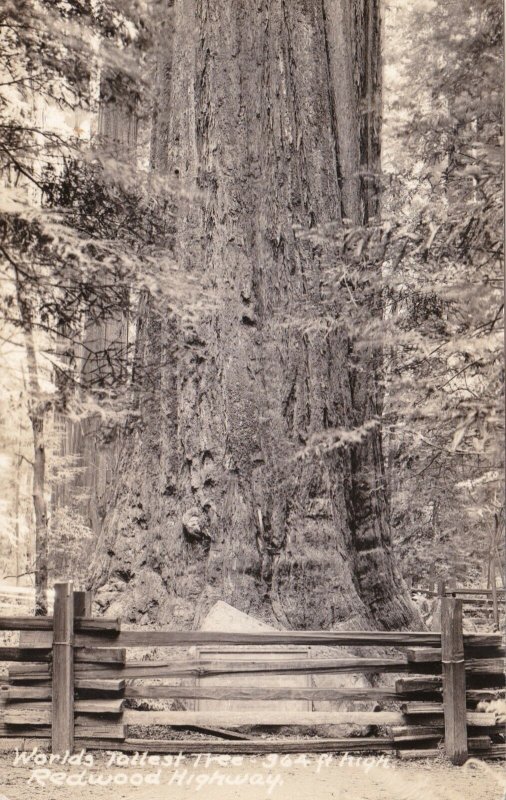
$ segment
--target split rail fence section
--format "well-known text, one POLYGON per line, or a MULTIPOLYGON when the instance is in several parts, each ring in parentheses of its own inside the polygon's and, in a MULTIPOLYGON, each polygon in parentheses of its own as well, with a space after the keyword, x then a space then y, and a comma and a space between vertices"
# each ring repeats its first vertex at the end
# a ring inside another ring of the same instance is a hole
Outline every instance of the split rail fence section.
POLYGON ((457 587, 455 579, 447 581, 438 581, 435 587, 434 582, 427 588, 412 585, 411 591, 413 595, 421 594, 429 598, 456 597, 460 599, 464 605, 471 606, 474 614, 485 615, 489 616, 492 620, 496 630, 499 630, 501 621, 500 615, 506 612, 506 590, 497 588, 494 584, 491 588, 475 588, 457 587))
POLYGON ((47 745, 56 754, 83 748, 162 752, 285 752, 394 751, 400 758, 434 755, 442 741, 453 763, 462 764, 470 754, 490 758, 506 754, 503 714, 476 709, 480 702, 505 697, 504 646, 499 633, 462 634, 462 600, 443 597, 441 632, 294 631, 250 633, 121 630, 120 620, 92 618, 90 593, 73 591, 71 582, 55 584, 54 617, 0 617, 0 630, 20 631, 19 646, 0 648, 0 662, 13 662, 0 688, 0 746, 2 750, 47 745), (297 645, 326 647, 385 648, 395 655, 372 657, 263 658, 260 650, 251 660, 178 657, 160 661, 126 660, 127 648, 165 647, 182 648, 209 646, 297 645), (255 686, 255 675, 314 675, 344 673, 376 675, 374 687, 346 688, 255 686), (367 736, 292 738, 262 738, 232 730, 246 726, 312 726, 330 725, 370 726, 367 736), (255 710, 255 700, 376 701, 381 711, 317 711, 255 710), (251 711, 140 710, 138 700, 163 700, 234 699, 251 701, 251 711), (157 725, 214 733, 214 739, 154 739, 129 737, 130 727, 150 728, 157 725), (203 685, 187 679, 240 674, 251 676, 250 685, 203 685), (378 676, 389 672, 394 677, 390 686, 379 685, 378 676))

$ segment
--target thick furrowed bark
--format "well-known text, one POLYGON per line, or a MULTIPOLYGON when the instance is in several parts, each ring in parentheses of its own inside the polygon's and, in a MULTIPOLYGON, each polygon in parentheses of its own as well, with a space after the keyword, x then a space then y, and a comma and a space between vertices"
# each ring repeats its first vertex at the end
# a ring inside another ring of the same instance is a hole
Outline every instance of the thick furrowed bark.
POLYGON ((371 427, 358 445, 327 449, 313 442, 335 428, 348 429, 373 421, 382 413, 374 379, 380 355, 358 351, 350 368, 350 341, 338 319, 331 325, 310 313, 322 305, 322 283, 336 256, 332 242, 317 245, 296 235, 294 228, 342 221, 342 216, 364 223, 377 207, 359 173, 376 168, 379 146, 373 105, 367 124, 359 104, 376 90, 379 43, 365 60, 366 40, 378 28, 376 3, 266 0, 261 6, 244 1, 174 2, 171 84, 167 168, 193 202, 180 202, 174 251, 181 269, 200 274, 204 293, 214 300, 210 308, 185 323, 145 321, 152 335, 139 340, 139 350, 161 365, 152 407, 143 406, 143 425, 127 445, 119 482, 93 571, 95 587, 104 584, 103 602, 113 603, 125 589, 132 617, 168 617, 191 624, 218 598, 293 627, 323 627, 344 623, 408 626, 415 617, 392 558, 379 425, 371 427), (345 20, 355 39, 351 48, 336 28, 338 18, 345 20), (344 81, 337 92, 332 89, 342 72, 344 81))

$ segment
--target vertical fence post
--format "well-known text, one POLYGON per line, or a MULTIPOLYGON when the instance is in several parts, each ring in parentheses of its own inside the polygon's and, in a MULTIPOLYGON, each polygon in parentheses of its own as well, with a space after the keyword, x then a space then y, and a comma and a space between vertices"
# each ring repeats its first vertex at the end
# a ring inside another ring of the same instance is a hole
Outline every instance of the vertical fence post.
POLYGON ((53 636, 52 695, 52 754, 72 753, 74 748, 74 675, 73 652, 74 622, 74 604, 72 582, 56 583, 54 589, 53 636))
POLYGON ((81 617, 90 618, 92 615, 92 593, 89 591, 74 591, 73 595, 74 599, 73 601, 74 605, 74 618, 81 617))
POLYGON ((431 630, 436 631, 441 631, 441 606, 445 591, 445 585, 444 581, 439 580, 436 584, 432 584, 432 590, 433 594, 431 604, 432 619, 431 630))
POLYGON ((442 674, 445 733, 445 746, 446 752, 453 764, 458 765, 463 764, 467 758, 466 689, 462 618, 462 600, 451 598, 443 597, 441 601, 442 674))

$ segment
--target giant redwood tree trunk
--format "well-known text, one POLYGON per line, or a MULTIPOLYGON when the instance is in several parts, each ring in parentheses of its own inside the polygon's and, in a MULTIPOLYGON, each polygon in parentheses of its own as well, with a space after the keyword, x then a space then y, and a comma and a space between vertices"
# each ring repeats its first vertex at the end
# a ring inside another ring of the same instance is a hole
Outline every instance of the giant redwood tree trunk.
POLYGON ((180 188, 173 252, 180 269, 199 276, 208 305, 196 306, 192 318, 181 321, 148 303, 139 324, 137 363, 140 422, 125 441, 121 467, 92 570, 92 582, 104 607, 127 610, 131 619, 193 625, 217 598, 282 625, 316 628, 340 624, 406 626, 415 619, 392 556, 380 429, 372 425, 358 443, 328 450, 312 447, 315 438, 334 428, 351 430, 377 418, 381 411, 377 386, 378 354, 354 349, 338 318, 330 325, 327 314, 309 326, 306 310, 321 306, 324 277, 335 261, 332 242, 317 243, 295 232, 332 222, 365 223, 377 210, 370 174, 377 170, 379 153, 379 25, 377 0, 174 0, 170 25, 172 64, 163 70, 169 107, 166 136, 167 148, 162 157, 169 176, 180 188))

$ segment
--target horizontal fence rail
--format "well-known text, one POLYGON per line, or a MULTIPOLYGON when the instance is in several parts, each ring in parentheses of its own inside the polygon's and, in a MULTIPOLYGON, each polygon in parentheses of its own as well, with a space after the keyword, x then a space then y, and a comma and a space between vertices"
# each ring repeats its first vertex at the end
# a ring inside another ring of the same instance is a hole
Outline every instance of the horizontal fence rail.
MULTIPOLYGON (((445 588, 442 593, 445 596, 454 596, 460 598, 467 596, 489 596, 491 601, 494 593, 494 589, 467 588, 460 588, 445 588)), ((441 596, 439 592, 432 589, 421 587, 412 587, 411 592, 414 594, 419 593, 434 597, 441 596)), ((497 588, 495 591, 498 597, 506 598, 506 589, 501 589, 497 588)))
MULTIPOLYGON (((311 674, 315 673, 336 674, 406 672, 419 674, 441 672, 441 659, 428 662, 410 661, 406 655, 401 655, 395 658, 348 658, 334 659, 328 658, 271 660, 267 661, 255 660, 250 661, 228 660, 199 660, 190 658, 182 660, 130 661, 125 664, 76 663, 75 678, 106 678, 120 677, 133 680, 152 677, 165 678, 190 676, 209 677, 215 675, 254 673, 261 674, 269 673, 280 674, 311 674)), ((48 680, 51 674, 50 664, 14 664, 9 670, 9 679, 15 682, 30 680, 48 680)), ((465 663, 466 672, 473 676, 504 675, 504 660, 500 658, 468 658, 465 663)))
MULTIPOLYGON (((98 633, 108 635, 108 644, 112 644, 116 647, 181 647, 214 645, 269 646, 281 645, 320 646, 380 646, 384 647, 441 646, 441 634, 437 632, 417 632, 355 631, 338 632, 328 631, 298 631, 254 633, 186 631, 119 630, 119 622, 113 620, 111 626, 104 624, 111 622, 105 620, 102 628, 91 634, 91 628, 99 621, 85 620, 76 625, 75 646, 103 646, 104 640, 98 633)), ((25 631, 20 640, 20 646, 27 648, 52 648, 52 629, 49 625, 39 630, 34 627, 18 628, 25 631)), ((464 635, 464 644, 469 647, 493 647, 502 645, 502 636, 498 633, 470 633, 464 635)), ((3 620, 15 618, 0 618, 0 630, 13 630, 14 628, 3 628, 3 620)))
MULTIPOLYGON (((53 631, 54 619, 52 616, 39 616, 35 617, 25 616, 0 616, 0 631, 53 631)), ((75 618, 75 631, 78 632, 108 635, 114 636, 118 634, 121 628, 121 623, 119 619, 75 618)))

